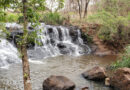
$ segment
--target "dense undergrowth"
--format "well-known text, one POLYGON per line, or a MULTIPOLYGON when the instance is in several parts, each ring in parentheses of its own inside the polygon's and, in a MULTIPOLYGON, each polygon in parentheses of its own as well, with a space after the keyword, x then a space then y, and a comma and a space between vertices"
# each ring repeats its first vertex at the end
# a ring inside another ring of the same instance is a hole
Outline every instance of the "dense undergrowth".
POLYGON ((103 41, 113 47, 117 50, 121 48, 123 49, 123 48, 127 46, 127 48, 125 48, 125 54, 124 52, 122 56, 121 54, 121 59, 118 60, 113 64, 111 66, 112 69, 116 69, 122 67, 126 67, 130 68, 130 36, 130 10, 129 5, 130 7, 130 1, 128 0, 122 0, 124 1, 118 0, 102 0, 102 2, 97 4, 97 10, 94 14, 90 15, 89 15, 87 19, 89 23, 96 24, 98 24, 100 26, 99 30, 96 31, 97 36, 103 41))
MULTIPOLYGON (((58 25, 64 24, 63 23, 65 19, 66 18, 62 17, 60 13, 56 12, 47 12, 43 14, 41 13, 35 13, 31 14, 31 13, 28 14, 28 18, 29 20, 27 21, 32 22, 32 19, 32 18, 36 20, 33 20, 34 21, 38 20, 43 22, 47 24, 58 25)), ((23 18, 21 14, 22 13, 14 13, 0 12, 0 22, 12 22, 23 23, 23 18)))
POLYGON ((112 67, 110 68, 115 69, 125 67, 126 67, 130 68, 130 46, 129 46, 125 49, 125 53, 121 56, 121 59, 116 62, 110 66, 112 67))
POLYGON ((4 12, 0 11, 0 22, 17 22, 19 17, 22 15, 20 13, 16 13, 4 12))
POLYGON ((128 0, 124 0, 127 2, 121 1, 120 2, 117 0, 109 0, 108 2, 106 1, 102 1, 102 2, 99 6, 97 12, 96 12, 93 14, 87 17, 89 18, 87 19, 89 23, 95 23, 100 25, 100 29, 97 32, 97 36, 102 40, 110 44, 114 44, 112 45, 115 46, 115 47, 130 43, 130 12, 128 6, 129 4, 130 6, 130 1, 128 0), (104 5, 107 3, 109 5, 104 5), (121 7, 120 4, 123 4, 121 7))
POLYGON ((120 45, 126 43, 130 43, 130 25, 129 27, 130 23, 129 21, 130 17, 130 12, 127 16, 123 17, 125 16, 115 16, 110 13, 106 11, 101 11, 97 13, 91 16, 90 15, 88 19, 94 23, 96 23, 100 24, 100 28, 98 32, 97 33, 98 37, 104 41, 108 42, 109 43, 114 43, 120 45))
POLYGON ((41 20, 47 24, 53 24, 54 25, 63 24, 64 18, 57 12, 47 12, 49 13, 45 13, 42 18, 43 19, 41 20))

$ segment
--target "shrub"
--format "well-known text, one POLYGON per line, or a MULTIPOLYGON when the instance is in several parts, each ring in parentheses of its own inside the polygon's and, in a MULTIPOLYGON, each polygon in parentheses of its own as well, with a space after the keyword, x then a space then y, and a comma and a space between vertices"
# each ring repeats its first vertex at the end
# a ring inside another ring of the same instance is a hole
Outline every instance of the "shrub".
POLYGON ((119 60, 115 63, 110 66, 112 67, 110 68, 115 69, 123 67, 127 67, 130 68, 130 46, 129 46, 124 50, 126 50, 124 54, 121 58, 121 60, 119 60))
POLYGON ((17 22, 20 15, 21 14, 16 13, 12 13, 4 12, 0 11, 0 22, 17 22))
POLYGON ((126 40, 126 39, 129 40, 128 37, 126 38, 130 32, 129 28, 125 28, 128 27, 129 23, 129 22, 128 18, 130 17, 116 16, 111 14, 111 13, 104 10, 102 11, 101 11, 88 17, 88 21, 95 23, 101 24, 101 26, 97 34, 98 34, 98 37, 104 41, 111 42, 115 42, 115 44, 117 40, 117 43, 119 39, 126 40))
POLYGON ((45 13, 42 20, 44 22, 47 24, 63 24, 64 18, 57 12, 52 13, 54 12, 48 12, 50 13, 45 13))
POLYGON ((19 17, 19 14, 15 13, 7 13, 6 22, 17 22, 19 17))
POLYGON ((5 16, 7 14, 1 11, 0 12, 0 22, 5 22, 5 16))

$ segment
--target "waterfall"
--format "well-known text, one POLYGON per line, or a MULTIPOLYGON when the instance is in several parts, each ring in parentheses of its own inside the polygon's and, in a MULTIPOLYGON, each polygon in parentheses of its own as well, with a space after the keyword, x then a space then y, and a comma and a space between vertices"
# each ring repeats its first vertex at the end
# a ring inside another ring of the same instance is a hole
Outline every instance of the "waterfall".
POLYGON ((0 39, 0 67, 3 68, 8 68, 9 65, 14 63, 18 63, 22 61, 20 59, 19 56, 17 49, 11 44, 11 43, 4 39, 0 39))
POLYGON ((78 56, 83 54, 87 54, 91 51, 89 47, 83 43, 83 39, 81 37, 81 33, 79 29, 72 29, 72 30, 71 32, 70 28, 62 26, 54 26, 42 24, 41 25, 35 28, 35 30, 41 29, 42 32, 38 33, 38 35, 39 39, 38 39, 42 44, 42 46, 40 46, 36 44, 34 50, 28 50, 28 54, 30 57, 31 58, 36 58, 36 57, 40 59, 43 58, 52 57, 60 55, 65 55, 63 54, 78 56))
MULTIPOLYGON (((28 29, 30 33, 31 32, 37 30, 37 34, 39 38, 35 39, 38 40, 41 44, 42 45, 38 45, 36 42, 33 48, 29 49, 28 50, 28 55, 29 59, 31 59, 31 62, 35 62, 33 60, 38 60, 50 57, 53 57, 61 55, 70 55, 77 56, 85 54, 89 54, 91 51, 88 45, 84 44, 84 42, 81 36, 81 31, 77 28, 61 26, 59 26, 45 25, 44 23, 40 23, 42 24, 34 28, 31 28, 31 24, 28 25, 28 29), (40 29, 41 32, 38 31, 40 29)), ((20 24, 12 23, 6 23, 6 27, 9 31, 11 28, 11 39, 9 39, 13 41, 8 42, 7 40, 3 39, 1 39, 0 46, 0 67, 7 66, 13 63, 18 63, 22 60, 19 57, 19 55, 16 47, 14 46, 16 42, 16 35, 19 34, 23 33, 22 30, 22 26, 18 25, 20 24)))

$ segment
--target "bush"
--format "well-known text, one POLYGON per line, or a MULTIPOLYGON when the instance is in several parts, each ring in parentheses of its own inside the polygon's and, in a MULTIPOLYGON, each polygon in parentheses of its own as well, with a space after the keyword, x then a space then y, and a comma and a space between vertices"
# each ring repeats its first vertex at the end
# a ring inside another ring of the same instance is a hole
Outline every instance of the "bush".
POLYGON ((0 15, 0 22, 17 22, 20 15, 21 14, 16 13, 12 13, 2 12, 1 10, 0 15))
POLYGON ((127 17, 119 16, 112 15, 111 13, 104 10, 99 12, 95 14, 92 14, 94 15, 88 17, 88 20, 91 22, 101 24, 101 26, 97 34, 98 34, 98 37, 104 41, 111 42, 115 42, 115 44, 117 40, 117 43, 119 39, 122 40, 127 40, 125 39, 129 40, 128 37, 125 37, 129 35, 127 34, 130 34, 130 31, 128 27, 129 23, 129 18, 128 20, 129 14, 127 17))
POLYGON ((59 24, 63 24, 64 19, 59 13, 55 12, 54 13, 50 12, 49 13, 45 13, 42 20, 44 22, 47 24, 55 24, 53 25, 57 24, 55 25, 59 24))
POLYGON ((5 18, 6 13, 5 13, 1 11, 0 12, 0 22, 5 22, 6 21, 5 18))
POLYGON ((121 58, 121 60, 119 60, 115 63, 111 65, 111 68, 114 69, 125 67, 126 67, 130 68, 130 47, 129 45, 126 49, 125 53, 124 54, 121 58))
POLYGON ((6 22, 17 22, 19 17, 19 14, 15 13, 7 13, 6 22))

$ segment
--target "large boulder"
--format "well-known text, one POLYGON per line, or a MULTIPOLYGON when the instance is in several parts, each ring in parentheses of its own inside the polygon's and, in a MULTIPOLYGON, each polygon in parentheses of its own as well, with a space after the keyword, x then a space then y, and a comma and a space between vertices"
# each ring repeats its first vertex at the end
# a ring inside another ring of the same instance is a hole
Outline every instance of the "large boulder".
POLYGON ((98 81, 103 80, 106 78, 106 73, 104 68, 103 67, 99 67, 97 66, 93 68, 84 72, 83 74, 82 72, 83 77, 87 79, 92 80, 98 81))
POLYGON ((67 78, 63 76, 50 76, 50 77, 46 79, 43 83, 43 90, 74 90, 75 86, 75 85, 72 81, 67 78))
POLYGON ((130 68, 119 68, 121 69, 117 69, 114 74, 110 79, 110 82, 111 86, 112 86, 116 88, 118 89, 116 90, 130 90, 130 68))

